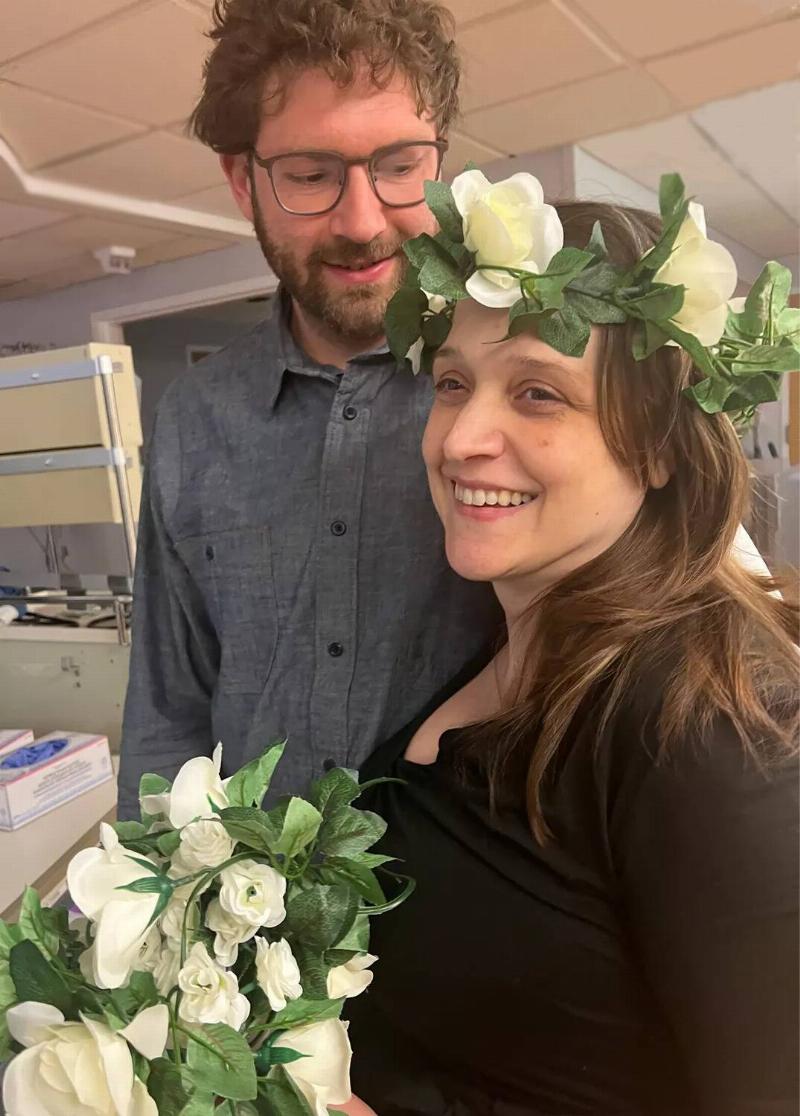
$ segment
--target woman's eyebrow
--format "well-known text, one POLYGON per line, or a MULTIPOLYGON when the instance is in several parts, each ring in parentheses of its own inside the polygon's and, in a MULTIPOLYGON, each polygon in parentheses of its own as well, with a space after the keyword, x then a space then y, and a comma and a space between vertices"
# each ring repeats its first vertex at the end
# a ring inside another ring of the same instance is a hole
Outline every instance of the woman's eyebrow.
POLYGON ((541 358, 526 354, 510 353, 502 358, 504 364, 534 372, 556 372, 562 374, 572 382, 577 384, 581 378, 575 371, 557 359, 541 358))

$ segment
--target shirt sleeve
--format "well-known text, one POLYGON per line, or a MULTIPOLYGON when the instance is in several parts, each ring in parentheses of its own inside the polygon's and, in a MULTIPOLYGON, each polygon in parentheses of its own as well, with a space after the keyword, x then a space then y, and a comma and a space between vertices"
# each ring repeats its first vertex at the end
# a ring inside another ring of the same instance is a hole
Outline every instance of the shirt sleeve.
POLYGON ((159 407, 148 453, 141 506, 133 600, 133 617, 130 674, 124 714, 119 775, 118 818, 138 817, 138 788, 141 775, 153 771, 171 779, 185 760, 198 755, 212 755, 211 697, 219 662, 219 645, 199 592, 175 548, 167 523, 168 510, 174 504, 180 483, 180 447, 177 411, 169 390, 159 407))
POLYGON ((764 768, 747 756, 730 723, 719 724, 705 745, 687 741, 667 759, 633 764, 637 774, 626 780, 612 815, 610 835, 632 937, 649 983, 679 1045, 702 1116, 797 1116, 798 1104, 798 767, 793 760, 764 768))

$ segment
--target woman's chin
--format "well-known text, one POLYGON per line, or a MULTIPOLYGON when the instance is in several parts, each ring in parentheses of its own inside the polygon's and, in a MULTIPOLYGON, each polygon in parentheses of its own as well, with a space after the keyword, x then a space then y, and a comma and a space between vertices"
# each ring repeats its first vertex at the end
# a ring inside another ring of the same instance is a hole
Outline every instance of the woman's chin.
POLYGON ((475 552, 463 547, 451 547, 446 548, 448 562, 452 569, 461 577, 467 580, 481 582, 491 582, 503 577, 507 572, 507 565, 498 560, 497 554, 484 554, 475 552))

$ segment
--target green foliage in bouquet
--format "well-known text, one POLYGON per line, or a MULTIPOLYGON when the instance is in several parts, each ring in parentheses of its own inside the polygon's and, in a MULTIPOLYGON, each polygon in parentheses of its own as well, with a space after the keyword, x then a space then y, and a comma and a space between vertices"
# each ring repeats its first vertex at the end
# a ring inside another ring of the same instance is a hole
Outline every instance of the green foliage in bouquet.
POLYGON ((35 1103, 37 1113, 60 1114, 66 1094, 99 1116, 309 1116, 325 1116, 329 1106, 349 1100, 350 1047, 340 1018, 346 998, 364 991, 370 980, 369 919, 392 910, 410 894, 414 882, 386 867, 392 858, 369 851, 386 831, 382 818, 353 805, 365 789, 355 772, 334 768, 312 785, 307 799, 290 796, 268 811, 259 809, 285 745, 281 742, 226 780, 220 778, 221 752, 187 761, 171 785, 159 776, 145 775, 140 786, 141 820, 102 827, 102 847, 82 851, 69 863, 68 880, 72 897, 86 917, 69 922, 66 909, 44 909, 34 889, 26 890, 17 925, 0 924, 0 1061, 9 1061, 3 1093, 8 1116, 24 1116, 35 1103))

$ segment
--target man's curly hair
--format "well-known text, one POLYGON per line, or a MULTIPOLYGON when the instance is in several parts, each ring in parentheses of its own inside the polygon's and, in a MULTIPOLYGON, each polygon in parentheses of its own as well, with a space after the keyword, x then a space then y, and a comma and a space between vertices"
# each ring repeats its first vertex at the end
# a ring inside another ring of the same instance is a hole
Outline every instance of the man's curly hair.
POLYGON ((264 111, 279 111, 283 95, 294 73, 311 68, 320 68, 344 88, 353 83, 360 65, 366 65, 373 84, 383 89, 397 72, 406 76, 421 115, 430 116, 443 138, 457 113, 460 64, 454 39, 454 21, 448 10, 434 0, 215 0, 210 37, 215 44, 205 63, 203 92, 188 124, 194 135, 219 154, 246 153, 254 145, 264 111))

